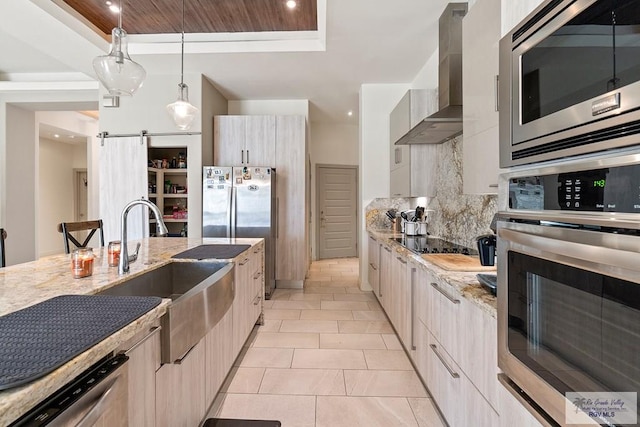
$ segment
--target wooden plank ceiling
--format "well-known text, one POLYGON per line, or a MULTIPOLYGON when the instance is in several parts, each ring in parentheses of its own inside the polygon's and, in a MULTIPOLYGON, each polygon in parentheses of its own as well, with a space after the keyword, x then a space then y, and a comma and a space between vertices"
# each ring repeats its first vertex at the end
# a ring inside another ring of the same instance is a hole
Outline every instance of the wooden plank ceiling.
MULTIPOLYGON (((286 0, 185 0, 185 33, 249 32, 280 31, 317 31, 316 0, 297 0, 296 9, 287 9, 286 0)), ((123 28, 130 34, 152 34, 181 32, 181 21, 182 2, 178 0, 123 0, 123 28)), ((65 0, 63 1, 106 34, 110 34, 112 29, 117 25, 117 15, 110 11, 106 0, 65 0)), ((114 5, 120 5, 119 0, 111 0, 114 5)))

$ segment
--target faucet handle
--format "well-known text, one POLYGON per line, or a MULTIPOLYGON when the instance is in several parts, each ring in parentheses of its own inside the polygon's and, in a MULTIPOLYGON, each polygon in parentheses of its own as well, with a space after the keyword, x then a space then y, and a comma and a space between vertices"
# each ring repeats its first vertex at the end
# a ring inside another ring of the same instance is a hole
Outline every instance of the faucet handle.
POLYGON ((131 263, 136 261, 138 256, 138 253, 141 245, 139 242, 136 244, 136 248, 133 254, 128 256, 128 262, 131 263))

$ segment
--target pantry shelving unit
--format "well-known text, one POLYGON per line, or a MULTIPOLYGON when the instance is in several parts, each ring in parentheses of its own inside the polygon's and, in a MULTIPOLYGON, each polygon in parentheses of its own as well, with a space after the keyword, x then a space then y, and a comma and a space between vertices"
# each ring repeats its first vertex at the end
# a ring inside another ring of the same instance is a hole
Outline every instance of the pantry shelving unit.
MULTIPOLYGON (((156 204, 163 214, 163 219, 168 228, 170 237, 186 236, 188 220, 188 187, 187 182, 188 168, 161 168, 155 167, 165 158, 169 167, 173 159, 178 159, 181 152, 187 160, 187 147, 157 148, 150 147, 148 154, 149 163, 148 172, 149 191, 148 195, 149 200, 156 204)), ((156 235, 156 220, 150 216, 150 235, 156 235)))

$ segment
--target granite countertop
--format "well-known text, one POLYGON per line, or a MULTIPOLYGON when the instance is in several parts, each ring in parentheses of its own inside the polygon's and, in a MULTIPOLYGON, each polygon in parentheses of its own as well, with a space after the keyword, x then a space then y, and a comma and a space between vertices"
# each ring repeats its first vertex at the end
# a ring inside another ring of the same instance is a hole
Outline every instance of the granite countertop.
POLYGON ((383 241, 403 255, 440 279, 445 281, 454 287, 462 296, 478 306, 490 315, 495 318, 497 317, 497 298, 488 291, 485 287, 480 284, 476 278, 476 274, 481 272, 470 272, 452 271, 443 269, 426 260, 419 255, 407 249, 393 239, 399 237, 403 237, 402 233, 394 232, 388 229, 382 230, 378 230, 369 228, 367 231, 376 240, 383 241))
MULTIPOLYGON (((7 267, 0 269, 0 316, 22 309, 57 296, 73 294, 84 295, 94 294, 170 262, 193 262, 193 260, 171 259, 173 255, 203 244, 246 244, 254 246, 260 243, 263 239, 255 238, 239 238, 235 239, 223 238, 148 238, 139 241, 141 246, 137 261, 130 265, 130 273, 119 276, 116 267, 108 267, 106 247, 93 249, 95 257, 93 275, 82 279, 72 279, 69 254, 49 256, 32 262, 7 267)), ((171 301, 163 298, 161 304, 48 375, 26 385, 0 392, 0 426, 9 424, 45 398, 70 381, 103 357, 146 329, 165 313, 171 301)), ((134 249, 136 241, 131 241, 128 246, 134 249)))

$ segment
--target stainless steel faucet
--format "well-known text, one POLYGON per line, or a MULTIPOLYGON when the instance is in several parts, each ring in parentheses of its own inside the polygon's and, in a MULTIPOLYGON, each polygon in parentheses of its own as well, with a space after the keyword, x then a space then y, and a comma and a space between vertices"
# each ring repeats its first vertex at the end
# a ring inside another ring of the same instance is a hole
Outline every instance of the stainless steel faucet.
POLYGON ((118 273, 121 275, 129 272, 129 264, 137 259, 140 243, 138 243, 134 254, 130 256, 128 254, 127 241, 127 216, 131 208, 139 204, 147 206, 153 213, 157 222, 156 226, 157 230, 156 235, 161 236, 168 234, 168 230, 162 218, 162 214, 157 206, 148 200, 142 198, 129 202, 123 209, 121 216, 121 251, 118 268, 118 273))

